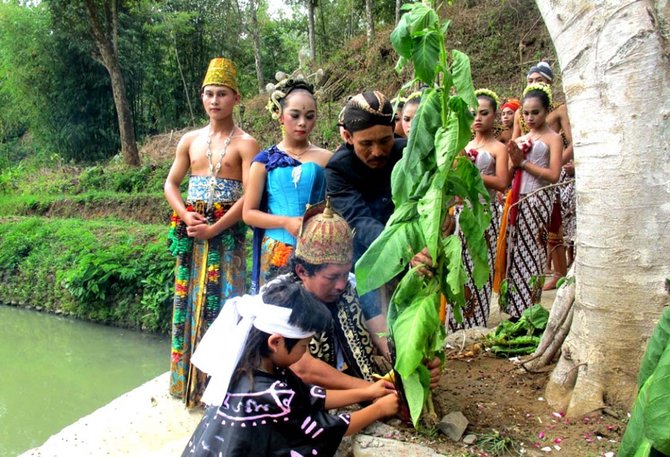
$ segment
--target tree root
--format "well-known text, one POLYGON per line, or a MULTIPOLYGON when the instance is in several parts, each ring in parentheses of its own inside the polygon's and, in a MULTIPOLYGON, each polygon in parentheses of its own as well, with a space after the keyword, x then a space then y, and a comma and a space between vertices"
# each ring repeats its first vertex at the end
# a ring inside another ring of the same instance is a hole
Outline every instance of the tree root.
MULTIPOLYGON (((573 282, 563 285, 558 291, 554 302, 551 311, 547 326, 536 351, 529 357, 521 362, 520 365, 529 372, 538 372, 552 363, 560 349, 571 327, 573 316, 573 306, 575 298, 575 283, 573 282)), ((574 276, 574 264, 568 273, 568 277, 574 276)))

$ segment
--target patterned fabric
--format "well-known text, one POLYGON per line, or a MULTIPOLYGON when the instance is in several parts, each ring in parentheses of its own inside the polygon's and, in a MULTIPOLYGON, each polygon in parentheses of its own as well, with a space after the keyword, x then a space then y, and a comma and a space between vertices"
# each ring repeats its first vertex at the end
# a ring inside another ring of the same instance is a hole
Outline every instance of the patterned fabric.
POLYGON ((350 414, 329 415, 325 408, 326 391, 320 387, 307 385, 287 368, 271 374, 256 370, 252 381, 246 375, 239 379, 230 390, 221 406, 212 406, 208 408, 181 456, 212 457, 282 457, 313 456, 326 457, 334 455, 350 423, 350 414))
MULTIPOLYGON (((466 241, 460 229, 459 234, 463 247, 462 256, 468 280, 465 286, 465 292, 466 305, 461 311, 463 319, 462 323, 458 324, 455 319, 453 313, 450 314, 449 323, 449 331, 454 331, 479 326, 486 327, 490 310, 490 302, 492 290, 493 270, 496 254, 496 243, 500 229, 501 209, 497 201, 493 199, 490 206, 491 212, 491 224, 486 232, 488 258, 488 262, 490 271, 489 279, 481 289, 477 289, 472 278, 473 270, 473 262, 468 250, 466 248, 466 241)), ((457 208, 457 217, 460 212, 457 208)))
MULTIPOLYGON (((479 326, 486 326, 490 309, 490 301, 492 289, 493 271, 496 253, 496 247, 500 226, 501 210, 496 198, 495 190, 489 189, 491 218, 491 223, 487 230, 485 235, 487 243, 488 262, 490 273, 489 278, 485 285, 479 290, 475 285, 472 277, 474 265, 466 245, 466 241, 459 226, 458 234, 462 245, 462 257, 468 279, 464 291, 466 302, 465 306, 461 311, 463 319, 462 323, 457 323, 453 313, 450 313, 449 322, 449 327, 451 331, 479 326)), ((496 159, 487 151, 483 150, 474 154, 475 164, 482 174, 491 176, 495 174, 496 159)), ((456 219, 460 214, 461 206, 456 211, 456 219)))
MULTIPOLYGON (((197 240, 186 236, 186 225, 173 213, 168 240, 168 248, 177 258, 175 273, 175 292, 173 308, 170 394, 185 401, 188 408, 197 406, 206 384, 206 375, 190 365, 190 358, 201 338, 217 316, 223 304, 227 299, 244 293, 244 283, 246 268, 244 243, 246 228, 241 221, 209 240, 197 240)), ((217 178, 217 198, 230 196, 230 200, 216 201, 210 211, 206 211, 206 201, 193 198, 202 196, 200 189, 202 178, 208 183, 208 177, 192 176, 189 182, 189 193, 186 205, 187 211, 196 211, 205 216, 210 224, 218 221, 242 194, 241 181, 217 178)))
POLYGON ((233 62, 225 58, 213 58, 210 62, 207 72, 201 87, 209 85, 220 85, 229 87, 239 93, 237 81, 237 71, 233 62))
POLYGON ((273 279, 280 275, 290 272, 289 261, 294 251, 294 246, 273 239, 265 235, 262 240, 260 260, 260 274, 258 280, 258 287, 261 287, 273 279))
POLYGON ((334 326, 330 331, 315 335, 310 342, 310 353, 315 357, 355 377, 371 381, 373 373, 380 373, 381 371, 372 358, 374 349, 371 336, 364 324, 358 296, 353 285, 349 282, 338 302, 331 304, 326 304, 331 312, 334 320, 334 326), (338 363, 338 353, 341 358, 342 366, 338 363))
MULTIPOLYGON (((573 181, 572 183, 564 185, 559 188, 561 207, 561 211, 563 223, 563 233, 564 241, 569 245, 574 245, 576 229, 576 195, 575 184, 573 181)), ((561 176, 561 182, 572 179, 563 169, 561 176)))
POLYGON ((549 220, 554 200, 554 189, 545 189, 529 196, 519 204, 519 211, 516 225, 508 231, 508 267, 506 276, 507 282, 507 307, 505 311, 513 317, 519 318, 522 312, 534 304, 540 302, 543 282, 543 270, 546 263, 546 226, 549 220))

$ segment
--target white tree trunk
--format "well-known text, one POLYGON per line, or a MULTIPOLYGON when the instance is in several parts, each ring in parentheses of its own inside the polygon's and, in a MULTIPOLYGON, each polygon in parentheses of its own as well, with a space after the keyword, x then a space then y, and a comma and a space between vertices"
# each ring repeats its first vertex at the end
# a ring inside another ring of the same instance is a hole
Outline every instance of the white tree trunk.
POLYGON ((317 0, 308 0, 308 34, 309 48, 310 58, 312 62, 316 62, 316 41, 315 20, 316 8, 317 0))
POLYGON ((374 0, 365 0, 366 18, 367 26, 367 30, 366 32, 368 45, 371 45, 375 33, 374 26, 374 21, 373 12, 374 0))
POLYGON ((536 0, 554 43, 560 63, 575 147, 577 205, 576 288, 573 323, 547 387, 546 395, 551 404, 573 417, 583 415, 609 404, 631 408, 636 391, 636 376, 647 341, 668 299, 663 282, 670 272, 670 75, 667 46, 661 29, 668 25, 670 4, 663 0, 536 0))

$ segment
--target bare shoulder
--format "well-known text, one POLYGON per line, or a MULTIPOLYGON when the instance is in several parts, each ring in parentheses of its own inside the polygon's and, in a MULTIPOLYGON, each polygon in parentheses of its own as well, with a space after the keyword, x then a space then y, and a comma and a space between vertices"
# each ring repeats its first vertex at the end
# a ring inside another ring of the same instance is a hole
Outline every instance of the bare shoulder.
POLYGON ((199 136, 205 134, 206 128, 202 128, 200 129, 192 130, 184 134, 180 139, 178 143, 177 150, 177 154, 184 153, 188 154, 193 143, 199 136))
POLYGON ((491 141, 487 146, 490 150, 490 151, 495 157, 499 154, 505 154, 506 152, 506 145, 503 143, 497 140, 493 141, 491 141))
POLYGON ((237 148, 241 155, 253 155, 257 154, 260 150, 258 143, 255 138, 246 132, 240 129, 239 133, 235 134, 234 138, 236 142, 237 148))
POLYGON ((323 167, 325 167, 330 159, 333 155, 333 153, 325 149, 319 147, 315 147, 317 148, 313 151, 314 157, 314 161, 323 167))

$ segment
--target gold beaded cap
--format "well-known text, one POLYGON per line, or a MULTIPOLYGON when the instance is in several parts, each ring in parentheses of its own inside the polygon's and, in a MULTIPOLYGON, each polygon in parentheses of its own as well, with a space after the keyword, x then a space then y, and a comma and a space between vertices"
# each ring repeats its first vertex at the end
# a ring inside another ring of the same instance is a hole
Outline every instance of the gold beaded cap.
POLYGON ((237 78, 237 71, 233 61, 221 57, 212 59, 210 63, 202 85, 202 87, 209 85, 215 85, 226 86, 239 93, 237 78))
POLYGON ((309 207, 304 214, 301 228, 298 234, 295 251, 295 255, 305 261, 315 265, 320 265, 329 263, 336 264, 347 264, 353 261, 353 232, 346 221, 331 208, 328 196, 326 201, 309 207))

